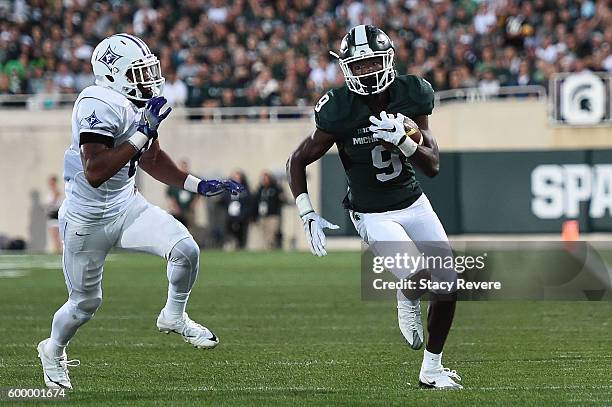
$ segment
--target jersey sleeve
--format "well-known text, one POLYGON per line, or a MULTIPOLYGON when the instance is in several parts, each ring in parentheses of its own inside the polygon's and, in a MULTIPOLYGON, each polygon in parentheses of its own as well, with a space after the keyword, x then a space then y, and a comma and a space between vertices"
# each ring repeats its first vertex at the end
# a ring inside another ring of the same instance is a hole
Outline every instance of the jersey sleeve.
POLYGON ((77 116, 77 121, 79 128, 79 134, 92 133, 113 139, 119 132, 122 122, 120 114, 109 104, 99 99, 91 98, 85 98, 79 101, 76 114, 77 116))
POLYGON ((415 115, 429 115, 432 113, 434 106, 434 91, 430 83, 424 79, 417 76, 413 77, 413 82, 410 87, 410 93, 411 99, 415 102, 417 106, 415 115))
POLYGON ((333 93, 330 91, 321 97, 317 103, 314 108, 315 116, 315 123, 317 128, 327 133, 335 134, 339 131, 336 128, 334 117, 334 113, 332 112, 335 102, 333 93))

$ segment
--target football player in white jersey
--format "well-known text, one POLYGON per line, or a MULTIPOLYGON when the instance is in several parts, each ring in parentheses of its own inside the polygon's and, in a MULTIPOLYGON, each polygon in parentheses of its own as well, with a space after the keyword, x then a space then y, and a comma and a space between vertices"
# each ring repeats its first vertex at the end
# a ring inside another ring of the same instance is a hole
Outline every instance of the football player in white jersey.
POLYGON ((179 334, 187 342, 199 348, 214 348, 219 342, 218 337, 205 327, 191 320, 184 309, 198 273, 200 249, 186 228, 165 211, 147 202, 136 189, 134 176, 138 166, 160 182, 208 196, 229 191, 234 194, 242 191, 242 185, 230 180, 203 180, 181 171, 161 148, 158 139, 158 127, 170 112, 170 107, 161 112, 166 100, 161 94, 164 81, 158 59, 141 39, 127 34, 117 34, 100 41, 91 58, 96 84, 83 90, 74 104, 72 119, 72 140, 64 159, 64 176, 66 183, 66 198, 59 212, 60 230, 64 246, 63 266, 69 299, 54 315, 50 337, 38 343, 38 354, 42 362, 45 384, 51 388, 72 388, 67 368, 79 362, 67 360, 66 347, 79 328, 91 319, 101 304, 103 267, 106 256, 113 247, 155 254, 167 258, 168 295, 167 300, 157 319, 157 327, 162 332, 179 334))

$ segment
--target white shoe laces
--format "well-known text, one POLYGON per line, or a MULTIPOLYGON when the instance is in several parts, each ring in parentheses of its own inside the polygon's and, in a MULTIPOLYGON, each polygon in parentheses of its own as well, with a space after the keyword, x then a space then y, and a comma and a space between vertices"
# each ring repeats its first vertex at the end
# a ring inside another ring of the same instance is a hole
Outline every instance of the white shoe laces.
POLYGON ((60 362, 66 369, 69 367, 75 367, 80 366, 81 363, 80 360, 79 360, 73 359, 75 360, 67 360, 60 362))
POLYGON ((448 368, 442 368, 442 373, 445 374, 449 377, 456 380, 461 381, 461 377, 459 376, 455 370, 451 370, 448 368))
POLYGON ((56 366, 53 366, 58 370, 57 372, 61 379, 68 380, 68 367, 76 367, 80 365, 80 360, 67 360, 66 356, 62 356, 53 358, 54 362, 56 362, 56 366))
POLYGON ((420 310, 420 305, 412 306, 414 305, 405 304, 399 309, 402 311, 402 315, 405 319, 405 321, 408 325, 409 329, 413 330, 417 330, 417 316, 420 310))
POLYGON ((189 318, 187 314, 185 314, 184 323, 183 335, 184 334, 190 333, 186 331, 190 330, 197 331, 195 332, 191 332, 199 335, 203 332, 209 331, 205 327, 189 318))

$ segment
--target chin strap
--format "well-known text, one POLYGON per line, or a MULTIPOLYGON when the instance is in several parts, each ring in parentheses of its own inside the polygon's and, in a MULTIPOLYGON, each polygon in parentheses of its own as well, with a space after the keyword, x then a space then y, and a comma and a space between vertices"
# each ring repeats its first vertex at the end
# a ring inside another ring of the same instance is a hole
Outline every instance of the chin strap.
POLYGON ((125 97, 137 107, 140 108, 144 108, 146 104, 146 101, 144 101, 131 98, 133 97, 127 96, 125 97))

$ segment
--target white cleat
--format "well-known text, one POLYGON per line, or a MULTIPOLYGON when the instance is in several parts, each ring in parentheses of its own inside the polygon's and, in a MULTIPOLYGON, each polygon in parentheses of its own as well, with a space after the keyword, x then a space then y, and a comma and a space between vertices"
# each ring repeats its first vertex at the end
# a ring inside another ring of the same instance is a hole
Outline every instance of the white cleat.
POLYGON ((419 382, 421 386, 429 388, 442 389, 463 389, 463 386, 455 381, 461 381, 461 377, 453 370, 440 366, 439 368, 432 370, 425 370, 421 369, 419 376, 419 382))
POLYGON ((416 305, 410 305, 409 301, 398 300, 397 311, 398 309, 398 321, 399 327, 410 348, 414 350, 420 350, 424 341, 424 335, 421 315, 420 302, 416 305))
POLYGON ((41 361, 43 369, 45 385, 49 388, 72 389, 71 382, 68 373, 68 367, 75 367, 80 365, 80 360, 67 360, 67 356, 65 350, 61 357, 57 357, 49 355, 45 352, 45 345, 51 339, 45 339, 38 344, 37 348, 39 357, 41 361))
POLYGON ((219 344, 219 339, 214 333, 207 328, 195 322, 188 317, 187 313, 183 313, 182 318, 170 320, 165 318, 164 310, 162 310, 157 319, 157 326, 160 332, 168 334, 172 332, 176 333, 182 336, 185 342, 192 344, 195 348, 211 349, 215 347, 219 344))

